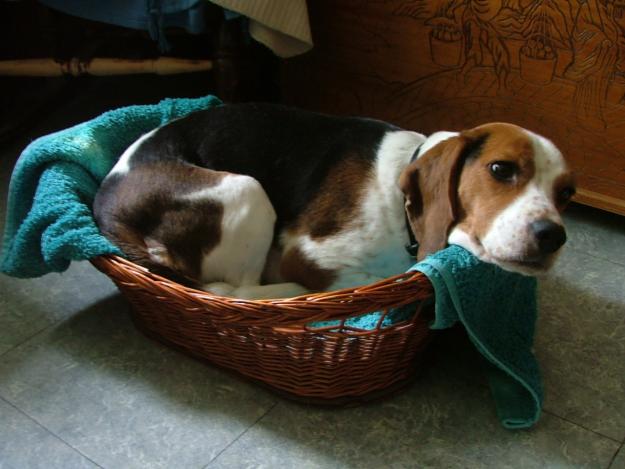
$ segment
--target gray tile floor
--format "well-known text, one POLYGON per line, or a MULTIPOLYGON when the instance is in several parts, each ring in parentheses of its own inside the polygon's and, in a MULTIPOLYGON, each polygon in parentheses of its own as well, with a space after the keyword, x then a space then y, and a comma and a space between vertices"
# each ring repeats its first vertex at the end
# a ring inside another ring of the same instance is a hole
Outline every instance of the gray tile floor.
MULTIPOLYGON (((192 360, 147 339, 134 329, 126 313, 127 307, 110 282, 87 263, 74 264, 67 272, 32 280, 17 280, 0 275, 0 468, 149 467, 229 468, 252 467, 368 468, 395 467, 572 467, 625 468, 625 219, 582 207, 573 207, 567 215, 570 242, 561 262, 551 274, 540 281, 540 315, 535 348, 543 369, 546 392, 545 410, 539 424, 530 431, 507 431, 500 426, 476 356, 463 335, 453 331, 435 345, 429 367, 409 391, 385 401, 351 409, 330 410, 293 404, 235 377, 192 360)), ((0 154, 0 191, 6 193, 9 170, 22 142, 0 154)), ((4 208, 4 195, 0 203, 0 217, 4 208)))

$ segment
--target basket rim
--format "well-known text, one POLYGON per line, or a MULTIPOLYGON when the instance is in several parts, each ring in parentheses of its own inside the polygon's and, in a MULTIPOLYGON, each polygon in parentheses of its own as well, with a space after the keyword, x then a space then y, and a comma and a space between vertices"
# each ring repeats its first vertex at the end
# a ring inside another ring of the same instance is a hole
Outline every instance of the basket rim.
POLYGON ((325 292, 306 294, 290 298, 282 298, 251 300, 226 297, 182 285, 152 272, 146 268, 120 256, 111 254, 91 258, 90 262, 99 270, 114 280, 119 286, 144 288, 165 301, 169 297, 185 304, 187 311, 210 309, 219 311, 224 314, 224 320, 233 315, 254 317, 258 325, 262 322, 276 326, 276 315, 280 316, 291 324, 302 321, 306 323, 330 320, 341 320, 375 311, 384 311, 431 298, 434 289, 426 275, 418 271, 410 271, 393 276, 371 284, 325 292))

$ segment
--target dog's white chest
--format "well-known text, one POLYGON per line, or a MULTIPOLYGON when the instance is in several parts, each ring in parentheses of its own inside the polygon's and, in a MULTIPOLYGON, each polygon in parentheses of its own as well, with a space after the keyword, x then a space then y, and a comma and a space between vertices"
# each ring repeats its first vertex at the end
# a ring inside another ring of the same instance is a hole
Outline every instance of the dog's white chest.
POLYGON ((390 247, 374 256, 370 260, 365 262, 364 269, 374 275, 382 277, 387 277, 404 272, 414 263, 414 259, 409 256, 402 244, 390 247))
POLYGON ((390 239, 382 237, 378 241, 370 244, 356 256, 346 258, 345 263, 349 265, 340 270, 340 274, 332 286, 333 289, 347 288, 370 283, 378 281, 391 276, 399 274, 404 272, 414 264, 414 260, 407 253, 402 242, 398 239, 390 239))

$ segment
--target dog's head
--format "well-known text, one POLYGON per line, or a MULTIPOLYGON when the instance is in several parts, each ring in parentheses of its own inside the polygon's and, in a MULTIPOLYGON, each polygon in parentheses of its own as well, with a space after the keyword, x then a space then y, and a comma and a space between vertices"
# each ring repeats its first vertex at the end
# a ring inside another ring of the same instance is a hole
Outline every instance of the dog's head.
POLYGON ((448 243, 461 245, 484 261, 496 264, 507 270, 533 275, 543 272, 551 267, 566 240, 561 214, 575 192, 573 178, 559 150, 547 139, 515 125, 493 122, 456 134, 447 134, 445 139, 432 146, 432 142, 442 139, 436 134, 426 141, 420 156, 403 171, 399 183, 405 197, 409 221, 419 243, 418 259, 442 248, 448 243))

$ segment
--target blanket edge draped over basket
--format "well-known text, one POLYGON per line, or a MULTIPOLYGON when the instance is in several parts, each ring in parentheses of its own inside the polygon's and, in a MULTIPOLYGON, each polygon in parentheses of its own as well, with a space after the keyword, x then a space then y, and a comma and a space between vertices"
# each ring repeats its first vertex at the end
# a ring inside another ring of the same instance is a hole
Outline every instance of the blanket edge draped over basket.
POLYGON ((542 409, 543 391, 539 365, 532 350, 537 312, 536 292, 537 282, 535 278, 505 271, 497 266, 480 261, 466 250, 458 246, 451 246, 446 249, 426 258, 412 268, 426 274, 434 286, 435 294, 435 318, 431 329, 446 329, 459 322, 464 326, 471 341, 484 359, 487 378, 495 403, 498 416, 503 426, 510 429, 528 428, 538 421, 542 409))
POLYGON ((85 260, 99 255, 112 254, 122 255, 119 250, 100 234, 92 215, 91 206, 100 183, 125 149, 143 134, 174 119, 182 117, 189 113, 221 104, 220 100, 213 96, 191 99, 165 99, 154 105, 139 105, 120 108, 105 113, 91 120, 35 140, 23 151, 14 168, 9 188, 2 256, 0 270, 9 275, 22 278, 37 277, 50 272, 61 272, 67 269, 71 260, 85 260))

